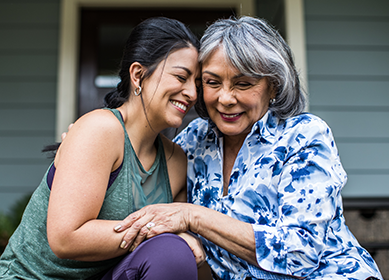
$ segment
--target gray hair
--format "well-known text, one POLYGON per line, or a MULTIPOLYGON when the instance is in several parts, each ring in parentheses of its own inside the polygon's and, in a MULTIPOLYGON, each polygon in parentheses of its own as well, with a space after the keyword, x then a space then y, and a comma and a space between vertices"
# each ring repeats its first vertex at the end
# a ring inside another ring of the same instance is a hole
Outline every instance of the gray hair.
MULTIPOLYGON (((302 113, 305 107, 305 96, 301 88, 298 74, 294 64, 292 54, 290 48, 278 32, 263 20, 251 17, 245 16, 238 19, 231 18, 218 20, 207 28, 201 40, 201 45, 199 57, 200 64, 208 58, 219 48, 223 49, 225 56, 231 65, 243 74, 249 76, 260 78, 261 77, 267 77, 270 84, 275 89, 276 95, 276 101, 269 105, 269 109, 275 113, 281 120, 302 113)), ((196 109, 201 117, 208 118, 203 99, 202 92, 199 92, 199 101, 196 105, 196 109)))

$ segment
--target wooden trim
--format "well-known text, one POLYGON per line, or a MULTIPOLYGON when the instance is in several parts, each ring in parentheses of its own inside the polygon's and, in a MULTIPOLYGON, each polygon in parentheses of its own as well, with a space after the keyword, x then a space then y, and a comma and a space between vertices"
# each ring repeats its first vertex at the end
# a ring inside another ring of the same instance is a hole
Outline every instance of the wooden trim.
POLYGON ((76 87, 77 73, 78 43, 79 17, 77 3, 72 0, 61 0, 61 6, 60 23, 59 48, 58 79, 57 88, 56 115, 56 140, 60 141, 62 133, 66 131, 69 124, 74 122, 76 114, 76 87))
MULTIPOLYGON (((294 56, 296 67, 300 74, 301 84, 307 94, 308 92, 308 79, 307 60, 305 27, 304 6, 304 0, 285 0, 285 8, 286 30, 286 38, 289 45, 290 46, 294 56)), ((307 103, 307 112, 309 109, 309 103, 307 103)))
POLYGON ((56 140, 60 141, 62 132, 66 131, 69 124, 75 121, 76 117, 76 106, 77 90, 76 90, 78 70, 78 49, 79 41, 78 37, 80 25, 80 8, 85 7, 177 7, 220 8, 231 7, 235 8, 240 13, 236 16, 245 15, 251 15, 255 16, 254 4, 255 0, 184 0, 186 1, 178 0, 61 0, 61 7, 59 55, 57 95, 56 132, 56 140))

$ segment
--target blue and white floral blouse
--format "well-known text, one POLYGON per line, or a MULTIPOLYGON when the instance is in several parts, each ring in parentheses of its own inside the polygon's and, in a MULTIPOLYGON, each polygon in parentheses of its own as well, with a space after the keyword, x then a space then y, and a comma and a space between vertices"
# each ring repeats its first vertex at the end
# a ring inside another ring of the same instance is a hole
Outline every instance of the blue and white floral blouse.
POLYGON ((175 142, 179 144, 188 156, 188 200, 192 203, 210 208, 242 221, 252 224, 255 235, 257 262, 260 268, 252 265, 204 239, 202 240, 206 248, 207 260, 214 272, 222 279, 244 279, 250 277, 261 279, 292 279, 289 275, 314 279, 365 279, 371 276, 382 279, 379 270, 369 253, 361 247, 346 225, 343 215, 341 191, 347 180, 347 176, 341 164, 331 131, 324 121, 311 114, 304 114, 281 121, 271 112, 267 112, 264 117, 253 126, 238 154, 232 169, 227 196, 223 196, 223 138, 220 132, 203 119, 196 119, 176 137, 175 142))

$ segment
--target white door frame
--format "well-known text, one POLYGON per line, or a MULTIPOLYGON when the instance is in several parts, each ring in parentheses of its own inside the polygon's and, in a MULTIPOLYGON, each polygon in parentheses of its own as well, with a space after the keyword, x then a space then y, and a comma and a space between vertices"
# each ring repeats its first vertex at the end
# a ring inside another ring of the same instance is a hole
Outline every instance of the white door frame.
MULTIPOLYGON (((238 11, 238 16, 245 15, 250 15, 255 16, 255 0, 180 0, 61 0, 59 48, 59 54, 56 111, 56 140, 60 141, 62 133, 66 131, 69 124, 75 121, 76 117, 77 99, 78 53, 79 55, 79 41, 78 37, 80 28, 80 11, 81 7, 181 7, 222 8, 231 7, 238 11)), ((303 0, 285 0, 286 4, 286 12, 287 26, 292 27, 287 29, 288 35, 288 39, 295 54, 296 62, 302 74, 306 73, 305 59, 305 44, 304 21, 302 7, 303 0), (298 25, 294 24, 299 21, 298 25)))
MULTIPOLYGON (((296 66, 297 69, 300 74, 300 81, 302 86, 306 93, 308 93, 308 79, 306 42, 305 25, 304 0, 284 0, 285 4, 286 33, 286 39, 293 53, 296 66)), ((306 110, 309 111, 309 106, 307 102, 306 110)), ((309 101, 308 96, 306 101, 309 101)))

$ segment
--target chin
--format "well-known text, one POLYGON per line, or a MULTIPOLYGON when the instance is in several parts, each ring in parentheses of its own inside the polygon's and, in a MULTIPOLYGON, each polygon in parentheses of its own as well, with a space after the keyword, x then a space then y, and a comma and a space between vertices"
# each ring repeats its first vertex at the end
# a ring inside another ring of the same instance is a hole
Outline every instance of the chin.
POLYGON ((182 124, 183 120, 181 119, 179 120, 173 120, 175 121, 170 120, 168 123, 168 127, 177 128, 179 128, 182 124))
POLYGON ((178 124, 171 125, 172 128, 179 128, 181 126, 182 122, 181 122, 178 124))
POLYGON ((224 135, 229 136, 235 136, 247 134, 239 127, 240 128, 232 127, 218 127, 219 129, 224 135))

